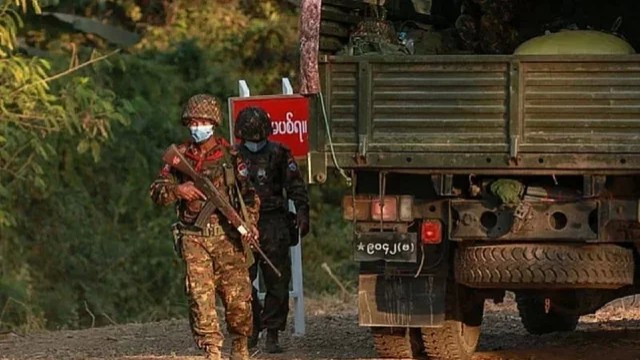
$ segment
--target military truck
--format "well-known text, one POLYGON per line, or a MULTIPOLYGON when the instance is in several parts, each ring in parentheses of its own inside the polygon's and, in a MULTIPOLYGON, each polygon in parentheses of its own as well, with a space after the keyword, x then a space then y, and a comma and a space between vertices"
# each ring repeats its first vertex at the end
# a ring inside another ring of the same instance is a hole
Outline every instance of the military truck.
MULTIPOLYGON (((369 53, 353 55, 353 35, 367 15, 365 2, 326 0, 322 4, 319 65, 321 93, 312 96, 310 137, 309 174, 312 182, 324 183, 328 172, 342 171, 351 182, 351 193, 343 198, 343 217, 353 224, 353 259, 359 263, 358 304, 360 325, 370 328, 380 358, 469 359, 478 344, 485 300, 502 302, 506 291, 514 292, 523 325, 532 334, 574 330, 580 316, 594 312, 609 301, 640 292, 638 284, 640 232, 640 57, 632 54, 578 54, 568 55, 474 54, 463 49, 453 54, 369 53)), ((409 10, 398 1, 386 1, 387 21, 396 28, 398 21, 455 22, 460 13, 445 10, 434 0, 431 14, 409 10)), ((637 21, 627 20, 627 33, 638 34, 637 21)))

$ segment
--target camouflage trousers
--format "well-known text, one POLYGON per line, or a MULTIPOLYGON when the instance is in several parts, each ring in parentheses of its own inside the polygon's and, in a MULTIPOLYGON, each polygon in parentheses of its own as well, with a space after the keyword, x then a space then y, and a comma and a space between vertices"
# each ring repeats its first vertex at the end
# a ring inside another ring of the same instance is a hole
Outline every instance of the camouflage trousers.
POLYGON ((233 240, 224 235, 207 237, 188 235, 183 235, 181 239, 181 251, 186 267, 186 290, 189 302, 189 317, 192 331, 195 342, 199 348, 203 349, 222 346, 224 338, 220 330, 216 309, 216 294, 219 296, 225 308, 225 316, 228 332, 234 337, 246 337, 252 333, 251 285, 243 251, 239 239, 233 240))
POLYGON ((266 291, 264 306, 259 301, 257 288, 253 288, 252 306, 254 321, 254 326, 261 330, 266 329, 284 331, 286 326, 289 309, 289 285, 291 278, 291 264, 289 244, 290 240, 285 213, 261 213, 258 227, 261 235, 260 245, 262 249, 282 275, 278 277, 271 268, 259 255, 255 255, 256 262, 250 267, 251 281, 256 279, 259 267, 262 272, 266 291))

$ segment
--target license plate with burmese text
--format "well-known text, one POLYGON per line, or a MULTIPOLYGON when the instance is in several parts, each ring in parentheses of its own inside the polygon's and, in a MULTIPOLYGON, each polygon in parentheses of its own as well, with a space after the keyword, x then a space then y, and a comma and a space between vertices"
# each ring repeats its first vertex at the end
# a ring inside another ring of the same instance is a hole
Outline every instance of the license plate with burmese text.
POLYGON ((417 235, 412 233, 373 232, 375 233, 362 233, 356 234, 354 244, 354 261, 375 261, 382 260, 390 262, 416 262, 417 255, 417 235))

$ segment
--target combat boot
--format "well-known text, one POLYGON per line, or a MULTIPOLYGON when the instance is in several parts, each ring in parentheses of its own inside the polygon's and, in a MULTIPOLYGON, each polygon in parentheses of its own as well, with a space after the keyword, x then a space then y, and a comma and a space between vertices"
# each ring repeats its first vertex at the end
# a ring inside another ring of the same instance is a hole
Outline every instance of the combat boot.
POLYGON ((282 353, 283 351, 278 342, 278 330, 270 329, 267 332, 266 347, 266 351, 269 353, 282 353))
POLYGON ((205 349, 205 359, 208 360, 221 360, 221 353, 219 348, 215 346, 207 346, 205 349))
POLYGON ((230 360, 249 360, 248 339, 247 337, 238 337, 233 339, 232 343, 230 356, 230 360))

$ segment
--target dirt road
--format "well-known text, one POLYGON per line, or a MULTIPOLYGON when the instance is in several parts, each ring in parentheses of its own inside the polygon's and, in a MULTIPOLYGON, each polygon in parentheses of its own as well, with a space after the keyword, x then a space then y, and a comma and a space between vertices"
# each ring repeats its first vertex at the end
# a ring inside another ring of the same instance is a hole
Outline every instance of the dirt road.
MULTIPOLYGON (((578 332, 537 336, 528 335, 521 325, 512 300, 499 306, 488 304, 485 316, 479 351, 473 360, 640 360, 640 304, 613 304, 594 315, 582 317, 578 332)), ((198 350, 193 346, 186 320, 174 320, 155 323, 125 325, 74 331, 42 332, 23 336, 16 334, 0 334, 0 359, 164 359, 193 360, 200 359, 198 350)), ((258 359, 304 359, 309 360, 332 359, 376 359, 372 343, 367 329, 358 327, 355 305, 324 299, 315 301, 307 300, 307 335, 301 338, 285 334, 283 340, 288 352, 276 356, 256 351, 253 356, 258 359)))

